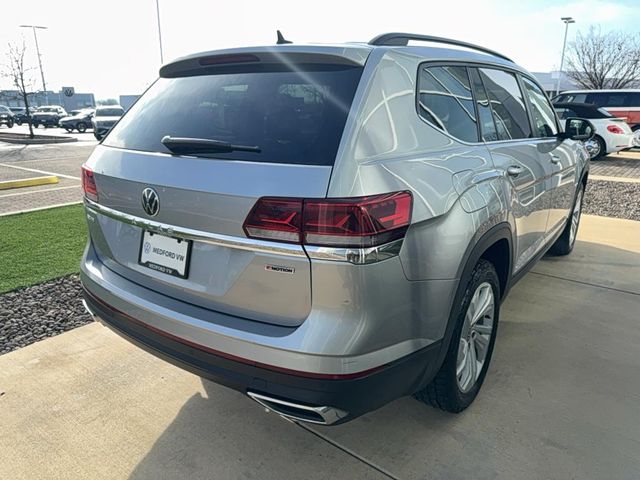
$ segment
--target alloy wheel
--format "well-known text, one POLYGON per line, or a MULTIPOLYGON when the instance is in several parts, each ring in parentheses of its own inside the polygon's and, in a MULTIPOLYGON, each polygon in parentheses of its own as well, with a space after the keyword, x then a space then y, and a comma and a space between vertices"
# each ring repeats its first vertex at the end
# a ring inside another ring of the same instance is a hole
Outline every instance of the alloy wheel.
POLYGON ((569 245, 572 247, 575 241, 579 224, 581 213, 582 202, 583 196, 583 190, 580 190, 577 197, 571 217, 571 223, 569 237, 569 245))
POLYGON ((486 360, 492 335, 494 330, 495 302, 493 288, 488 282, 483 282, 475 290, 466 312, 459 342, 456 369, 456 376, 459 388, 464 393, 470 391, 480 376, 486 360))

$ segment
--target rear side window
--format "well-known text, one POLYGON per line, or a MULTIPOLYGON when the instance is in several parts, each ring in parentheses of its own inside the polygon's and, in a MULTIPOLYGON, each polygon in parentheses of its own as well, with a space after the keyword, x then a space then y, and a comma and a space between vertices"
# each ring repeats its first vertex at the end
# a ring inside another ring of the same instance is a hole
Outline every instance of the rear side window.
POLYGON ((543 137, 553 137, 557 135, 558 131, 554 111, 543 91, 536 85, 527 78, 522 78, 524 86, 530 104, 534 130, 533 135, 538 138, 543 137))
POLYGON ((215 158, 276 163, 320 165, 333 165, 346 120, 362 71, 360 67, 325 65, 296 65, 295 68, 272 64, 261 66, 254 71, 246 71, 174 78, 160 78, 131 108, 106 138, 104 144, 118 148, 170 153, 160 140, 165 136, 210 139, 239 145, 258 146, 261 152, 232 151, 227 153, 197 154, 215 158))
POLYGON ((554 103, 587 103, 587 93, 565 93, 553 98, 554 103))
POLYGON ((513 74, 500 70, 480 68, 479 71, 490 102, 499 140, 505 140, 527 138, 531 136, 531 129, 523 97, 516 78, 513 74))
POLYGON ((491 108, 487 94, 481 80, 478 72, 476 68, 469 68, 469 74, 475 96, 478 115, 480 123, 482 137, 484 141, 496 141, 498 138, 491 108))
POLYGON ((418 108, 420 116, 438 129, 466 142, 478 142, 478 137, 476 120, 470 83, 466 67, 458 66, 424 66, 420 68, 418 87, 418 108))
POLYGON ((556 111, 561 119, 580 117, 574 110, 566 108, 557 108, 556 111))

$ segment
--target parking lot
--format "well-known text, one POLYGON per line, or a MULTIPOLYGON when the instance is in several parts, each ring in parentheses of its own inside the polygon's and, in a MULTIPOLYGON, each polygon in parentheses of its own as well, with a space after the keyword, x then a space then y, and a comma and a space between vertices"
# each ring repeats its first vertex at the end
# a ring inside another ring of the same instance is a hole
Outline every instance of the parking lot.
MULTIPOLYGON (((4 215, 24 211, 77 202, 81 201, 80 176, 80 167, 97 143, 91 133, 76 134, 84 139, 74 143, 39 145, 19 145, 0 142, 0 181, 22 178, 31 178, 46 175, 58 175, 59 182, 54 184, 5 190, 0 190, 0 215, 4 215)), ((59 129, 47 129, 47 133, 62 134, 59 129)), ((11 129, 27 128, 23 126, 11 129)))

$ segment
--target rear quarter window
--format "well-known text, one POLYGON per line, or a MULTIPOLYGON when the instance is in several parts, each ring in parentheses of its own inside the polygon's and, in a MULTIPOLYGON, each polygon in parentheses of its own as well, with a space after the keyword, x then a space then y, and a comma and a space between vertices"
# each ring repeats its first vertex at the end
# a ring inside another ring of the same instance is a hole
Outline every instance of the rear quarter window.
POLYGON ((422 66, 419 73, 418 84, 419 93, 418 98, 418 110, 421 117, 436 128, 466 142, 478 142, 477 123, 467 68, 462 66, 422 66))
POLYGON ((215 158, 261 162, 320 165, 333 165, 346 120, 362 71, 360 67, 325 65, 296 65, 295 70, 281 65, 271 65, 252 72, 228 73, 172 78, 160 78, 125 115, 105 139, 104 144, 117 148, 170 153, 160 141, 165 135, 216 140, 234 144, 257 146, 262 150, 258 153, 236 151, 206 155, 215 158))

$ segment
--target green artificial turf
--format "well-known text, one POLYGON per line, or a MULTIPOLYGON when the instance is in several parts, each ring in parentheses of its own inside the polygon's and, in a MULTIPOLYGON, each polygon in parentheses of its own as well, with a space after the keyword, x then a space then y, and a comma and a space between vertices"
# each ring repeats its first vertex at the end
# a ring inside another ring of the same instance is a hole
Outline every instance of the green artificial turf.
POLYGON ((87 229, 82 205, 74 205, 0 217, 0 293, 43 282, 58 277, 78 272, 80 260, 87 239, 87 229))

